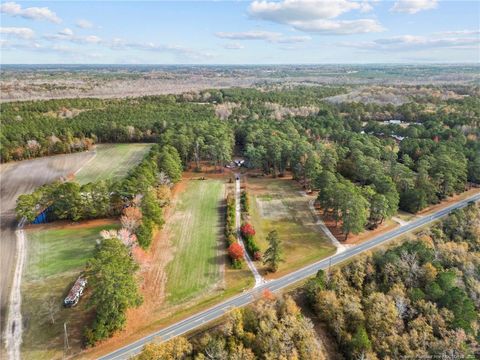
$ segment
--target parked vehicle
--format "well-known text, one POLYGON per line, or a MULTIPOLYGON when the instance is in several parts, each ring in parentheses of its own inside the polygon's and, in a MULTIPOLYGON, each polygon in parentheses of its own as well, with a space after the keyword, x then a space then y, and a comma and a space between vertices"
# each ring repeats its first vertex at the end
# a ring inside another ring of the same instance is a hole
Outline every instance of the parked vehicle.
POLYGON ((65 297, 64 302, 64 306, 67 307, 72 307, 78 304, 79 301, 87 284, 87 280, 81 276, 79 276, 70 290, 67 296, 65 297))

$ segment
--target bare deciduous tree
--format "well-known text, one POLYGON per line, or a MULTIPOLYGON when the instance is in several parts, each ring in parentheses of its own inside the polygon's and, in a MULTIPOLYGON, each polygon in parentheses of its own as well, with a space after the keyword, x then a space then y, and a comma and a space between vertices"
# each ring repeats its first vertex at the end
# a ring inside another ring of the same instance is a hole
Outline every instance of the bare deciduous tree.
POLYGON ((56 319, 56 315, 57 315, 60 309, 59 303, 57 298, 53 296, 49 297, 46 297, 43 302, 43 307, 48 316, 50 320, 51 324, 55 324, 56 319))

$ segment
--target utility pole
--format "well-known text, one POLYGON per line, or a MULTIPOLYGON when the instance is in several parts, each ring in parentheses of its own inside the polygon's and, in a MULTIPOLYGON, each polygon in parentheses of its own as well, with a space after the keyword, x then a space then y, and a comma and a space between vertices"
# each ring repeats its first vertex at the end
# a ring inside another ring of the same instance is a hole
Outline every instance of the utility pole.
POLYGON ((332 258, 330 256, 329 261, 329 263, 327 271, 327 277, 328 281, 330 281, 331 271, 330 272, 331 268, 331 262, 332 258))
POLYGON ((64 354, 63 358, 65 359, 68 351, 70 349, 68 340, 67 323, 68 322, 64 322, 64 354))

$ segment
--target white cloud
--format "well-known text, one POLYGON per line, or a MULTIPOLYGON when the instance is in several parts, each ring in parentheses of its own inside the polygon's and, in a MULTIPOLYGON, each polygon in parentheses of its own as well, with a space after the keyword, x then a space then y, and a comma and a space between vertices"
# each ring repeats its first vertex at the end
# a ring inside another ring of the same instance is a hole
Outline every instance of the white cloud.
POLYGON ((69 37, 74 35, 73 31, 69 28, 66 28, 58 32, 58 34, 64 36, 69 37))
POLYGON ((345 34, 375 32, 379 32, 384 30, 377 20, 371 19, 343 20, 336 20, 336 18, 345 13, 355 10, 361 12, 368 12, 372 10, 371 2, 367 1, 333 0, 285 0, 278 2, 263 0, 256 0, 249 6, 249 13, 252 17, 277 23, 289 25, 298 30, 309 32, 316 32, 336 34, 345 34))
POLYGON ((56 34, 50 35, 45 35, 44 38, 51 41, 66 41, 83 44, 87 43, 94 44, 101 43, 102 39, 96 35, 80 36, 76 35, 70 28, 65 28, 56 34))
POLYGON ((21 5, 14 2, 7 2, 0 5, 0 12, 13 16, 17 16, 22 17, 27 19, 38 20, 43 20, 55 23, 60 23, 62 20, 53 12, 49 8, 45 7, 34 7, 22 8, 21 5))
POLYGON ((348 43, 349 42, 340 43, 340 45, 344 46, 357 48, 365 50, 380 51, 415 51, 428 50, 437 48, 460 49, 475 49, 480 50, 480 39, 473 37, 471 37, 432 36, 403 35, 394 37, 377 39, 373 41, 364 42, 348 43))
POLYGON ((276 32, 262 31, 247 31, 245 32, 218 32, 214 34, 218 37, 226 39, 243 40, 268 40, 282 35, 276 32))
POLYGON ((34 37, 35 35, 34 31, 32 29, 25 27, 0 27, 0 33, 9 36, 13 36, 19 38, 26 39, 30 39, 34 37))
POLYGON ((87 43, 100 43, 102 41, 101 38, 95 35, 90 35, 88 36, 82 37, 82 41, 86 42, 87 43))
POLYGON ((361 33, 380 32, 385 29, 375 20, 371 19, 360 19, 358 20, 318 20, 299 22, 292 22, 291 25, 300 30, 308 32, 314 32, 338 34, 352 34, 361 33))
POLYGON ((458 35, 460 36, 465 35, 480 35, 480 30, 456 30, 454 31, 444 31, 435 33, 435 35, 447 35, 445 36, 458 35))
POLYGON ((262 40, 267 41, 273 43, 291 43, 304 42, 312 39, 308 36, 286 36, 282 34, 277 32, 263 31, 247 31, 243 32, 218 32, 214 34, 220 38, 234 40, 262 40))
POLYGON ((237 50, 244 49, 244 46, 239 43, 229 43, 222 46, 226 49, 233 50, 237 50))
POLYGON ((391 9, 391 11, 404 13, 413 14, 424 10, 428 10, 436 8, 438 4, 438 0, 397 0, 394 5, 391 9))
POLYGON ((360 3, 360 12, 365 13, 367 13, 373 10, 373 6, 367 1, 364 1, 360 3))
POLYGON ((85 29, 89 29, 94 27, 94 24, 91 22, 85 19, 80 19, 76 21, 75 25, 80 28, 85 29))
MULTIPOLYGON (((63 45, 53 44, 41 44, 36 42, 12 43, 8 43, 0 42, 1 48, 6 51, 12 50, 16 53, 19 51, 25 51, 30 53, 34 52, 38 54, 51 54, 58 57, 58 62, 77 63, 84 63, 87 61, 95 61, 104 56, 103 54, 88 52, 75 48, 63 45)), ((37 59, 36 54, 34 58, 37 59)))
POLYGON ((322 19, 331 18, 335 18, 346 12, 360 8, 360 3, 354 1, 342 0, 284 0, 279 2, 269 1, 261 1, 255 0, 251 5, 249 9, 250 14, 256 17, 263 19, 281 23, 288 23, 292 21, 322 19))
POLYGON ((197 60, 214 57, 213 55, 207 52, 200 51, 190 48, 185 47, 178 45, 169 45, 161 44, 136 42, 132 42, 124 40, 119 38, 116 38, 109 42, 104 42, 102 43, 114 50, 123 50, 127 49, 135 50, 156 52, 163 53, 169 53, 181 58, 185 57, 190 59, 197 60))

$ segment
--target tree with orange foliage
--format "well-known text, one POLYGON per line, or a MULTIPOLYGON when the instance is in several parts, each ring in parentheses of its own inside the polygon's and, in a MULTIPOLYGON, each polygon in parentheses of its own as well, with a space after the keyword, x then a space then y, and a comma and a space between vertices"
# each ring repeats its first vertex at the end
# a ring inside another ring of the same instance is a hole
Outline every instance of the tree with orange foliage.
POLYGON ((266 300, 270 300, 270 301, 275 299, 275 295, 269 289, 265 288, 262 292, 262 298, 266 300))
POLYGON ((124 209, 120 221, 121 219, 122 227, 126 229, 133 233, 140 226, 142 218, 143 217, 142 212, 140 208, 133 206, 131 206, 124 209))
POLYGON ((228 253, 232 260, 235 261, 242 260, 244 256, 244 251, 240 244, 237 242, 235 242, 231 244, 228 249, 228 253))

